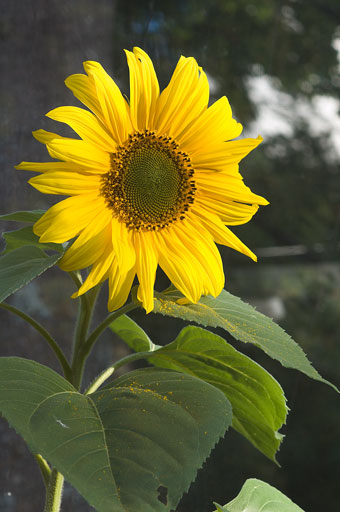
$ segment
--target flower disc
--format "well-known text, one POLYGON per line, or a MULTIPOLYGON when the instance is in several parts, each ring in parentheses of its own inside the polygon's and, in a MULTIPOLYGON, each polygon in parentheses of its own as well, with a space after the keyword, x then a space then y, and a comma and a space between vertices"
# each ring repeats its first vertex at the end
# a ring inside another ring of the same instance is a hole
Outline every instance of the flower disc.
POLYGON ((178 144, 169 137, 159 137, 153 132, 146 130, 142 133, 138 132, 130 136, 126 144, 119 148, 117 152, 111 155, 111 170, 102 177, 102 192, 107 204, 118 218, 129 228, 139 230, 153 230, 166 227, 171 223, 179 219, 183 219, 185 214, 193 200, 195 189, 195 184, 192 178, 193 172, 189 157, 178 150, 178 144))

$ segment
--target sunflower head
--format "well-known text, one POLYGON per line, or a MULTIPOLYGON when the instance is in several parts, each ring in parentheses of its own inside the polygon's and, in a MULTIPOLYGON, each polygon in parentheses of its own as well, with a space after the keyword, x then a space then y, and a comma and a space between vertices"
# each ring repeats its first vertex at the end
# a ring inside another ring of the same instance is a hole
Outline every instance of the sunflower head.
POLYGON ((104 280, 109 280, 108 310, 117 309, 125 303, 136 275, 139 281, 138 298, 148 313, 154 306, 153 293, 157 266, 161 267, 175 286, 191 302, 196 303, 203 294, 219 295, 224 285, 223 267, 216 243, 229 246, 256 260, 255 255, 226 227, 248 222, 260 206, 268 203, 264 198, 253 193, 244 183, 238 168, 239 161, 261 142, 261 138, 233 140, 240 135, 243 127, 233 119, 227 98, 223 97, 208 107, 209 87, 206 75, 193 58, 181 57, 167 86, 161 93, 152 62, 143 50, 136 48, 126 52, 130 75, 130 100, 126 100, 113 80, 97 62, 88 61, 84 63, 85 74, 75 74, 67 78, 66 85, 89 110, 73 107, 59 107, 48 113, 48 117, 68 124, 81 138, 73 139, 42 130, 33 133, 45 145, 51 157, 58 161, 44 163, 22 162, 16 168, 39 172, 28 182, 41 192, 71 196, 51 207, 33 227, 41 242, 64 242, 75 239, 60 261, 61 268, 68 271, 91 267, 87 278, 74 297, 79 296, 104 280))

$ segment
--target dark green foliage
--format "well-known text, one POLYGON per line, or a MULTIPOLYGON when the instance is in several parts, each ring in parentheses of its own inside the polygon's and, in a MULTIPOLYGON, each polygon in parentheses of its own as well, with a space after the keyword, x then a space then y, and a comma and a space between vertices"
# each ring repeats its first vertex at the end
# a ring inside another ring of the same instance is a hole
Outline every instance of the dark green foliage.
POLYGON ((183 329, 175 341, 163 347, 156 347, 150 342, 142 344, 141 339, 147 339, 147 335, 140 327, 127 317, 122 317, 110 325, 111 329, 115 332, 135 351, 151 351, 143 356, 155 366, 172 369, 195 376, 211 384, 221 390, 231 403, 233 411, 233 427, 251 442, 254 446, 271 459, 275 460, 275 456, 283 437, 278 431, 286 421, 287 409, 283 392, 280 386, 271 375, 258 365, 228 344, 224 339, 204 329, 192 326, 183 329), (121 328, 125 323, 125 329, 121 328))
POLYGON ((51 256, 47 256, 40 248, 29 245, 25 245, 9 252, 0 258, 0 302, 5 299, 13 293, 24 286, 52 266, 61 258, 61 254, 55 254, 51 256))
POLYGON ((197 378, 169 370, 147 369, 129 373, 107 385, 101 390, 87 396, 81 394, 70 384, 52 370, 33 361, 17 358, 0 358, 0 411, 25 439, 33 453, 39 453, 58 469, 75 488, 100 512, 134 512, 139 509, 148 512, 166 512, 174 508, 219 439, 231 424, 232 416, 230 404, 221 391, 197 378))

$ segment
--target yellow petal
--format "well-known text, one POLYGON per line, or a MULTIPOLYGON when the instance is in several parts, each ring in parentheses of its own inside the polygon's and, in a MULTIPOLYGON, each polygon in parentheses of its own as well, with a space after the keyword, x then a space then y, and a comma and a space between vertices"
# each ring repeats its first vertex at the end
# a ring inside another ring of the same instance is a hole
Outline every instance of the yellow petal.
POLYGON ((142 49, 135 47, 132 52, 125 50, 130 74, 130 107, 132 123, 136 129, 143 130, 147 128, 151 128, 154 119, 156 103, 159 95, 159 86, 157 78, 151 59, 142 49))
POLYGON ((214 242, 213 238, 207 230, 197 223, 197 217, 191 215, 187 215, 186 219, 175 227, 177 236, 186 247, 189 247, 192 254, 200 264, 200 270, 197 268, 201 275, 204 292, 202 293, 212 295, 216 297, 221 293, 225 281, 222 260, 219 252, 214 242))
POLYGON ((122 273, 119 268, 116 260, 113 260, 111 267, 109 271, 109 291, 108 306, 108 310, 111 311, 118 309, 124 305, 130 292, 131 288, 136 272, 134 266, 126 273, 122 273))
POLYGON ((34 225, 33 229, 34 233, 40 237, 40 242, 53 242, 60 243, 65 242, 78 235, 83 228, 94 218, 106 208, 103 199, 94 194, 84 194, 72 197, 64 200, 51 207, 34 225))
POLYGON ((206 197, 222 201, 229 200, 233 200, 250 204, 267 205, 268 201, 263 197, 253 193, 250 188, 245 185, 242 177, 239 173, 232 176, 229 174, 221 172, 215 173, 205 172, 207 173, 199 172, 195 177, 198 194, 206 197))
POLYGON ((122 95, 118 87, 109 75, 105 71, 99 63, 92 61, 84 62, 84 68, 86 72, 93 80, 99 102, 105 121, 105 123, 117 144, 120 145, 124 143, 132 129, 126 101, 122 95))
POLYGON ((100 173, 107 172, 110 168, 110 158, 109 154, 102 151, 101 150, 85 141, 72 139, 53 139, 46 145, 51 157, 56 159, 70 161, 82 166, 100 173))
POLYGON ((85 105, 105 124, 105 119, 98 99, 96 89, 93 78, 87 76, 83 74, 74 74, 70 76, 65 80, 66 86, 73 92, 74 96, 78 99, 85 105))
POLYGON ((110 227, 105 216, 98 215, 95 220, 89 223, 80 234, 73 244, 66 252, 59 263, 60 268, 66 271, 70 271, 77 270, 89 267, 103 255, 108 244, 111 244, 110 233, 110 227))
POLYGON ((242 131, 242 125, 233 119, 231 110, 227 97, 223 97, 218 100, 205 111, 203 112, 201 116, 192 123, 188 129, 183 131, 181 135, 177 137, 177 140, 186 151, 191 154, 200 153, 202 149, 216 146, 225 141, 238 137, 242 131))
POLYGON ((135 249, 133 244, 131 231, 127 229, 125 224, 117 219, 112 217, 112 240, 113 250, 115 254, 120 271, 124 274, 126 273, 135 265, 136 257, 135 249))
POLYGON ((100 177, 92 174, 88 174, 65 171, 49 171, 31 178, 28 182, 40 192, 50 194, 71 195, 94 193, 99 191, 101 184, 100 177))
POLYGON ((60 122, 67 123, 81 138, 104 151, 109 152, 115 151, 116 145, 112 137, 101 122, 91 113, 83 109, 77 107, 73 107, 59 107, 46 114, 46 116, 60 122))
POLYGON ((201 266, 193 256, 191 252, 174 234, 173 228, 165 228, 155 233, 155 235, 159 249, 159 264, 176 288, 182 292, 192 303, 197 303, 203 292, 203 284, 201 274, 201 266))
POLYGON ((84 168, 78 165, 73 162, 28 162, 24 161, 14 167, 18 170, 24 170, 37 172, 42 173, 52 171, 79 172, 83 172, 84 168))
POLYGON ((200 214, 201 220, 202 223, 205 227, 211 234, 216 242, 217 243, 225 245, 244 254, 248 256, 255 261, 257 261, 257 257, 233 232, 224 225, 218 216, 212 213, 205 211, 204 213, 202 209, 195 212, 197 215, 200 214))
POLYGON ((74 140, 66 137, 64 137, 58 134, 41 129, 32 132, 33 135, 35 139, 44 144, 46 144, 51 141, 55 139, 72 140, 74 140))
POLYGON ((236 201, 221 200, 197 194, 195 198, 195 203, 192 208, 192 212, 200 211, 203 207, 203 211, 207 210, 219 216, 225 225, 240 225, 249 221, 258 210, 259 206, 255 204, 246 204, 235 202, 236 201))
POLYGON ((109 274, 109 270, 113 261, 114 257, 112 250, 112 244, 107 244, 106 248, 101 256, 94 262, 90 272, 87 278, 77 292, 72 295, 72 298, 76 298, 85 293, 90 289, 107 279, 109 274))
POLYGON ((189 58, 181 57, 176 67, 168 86, 164 89, 159 98, 156 110, 154 125, 157 130, 178 139, 179 134, 189 126, 207 107, 209 99, 209 87, 206 75, 198 65, 194 58, 189 58))
POLYGON ((134 235, 134 242, 136 253, 136 268, 139 285, 137 296, 139 301, 143 302, 143 306, 147 314, 154 309, 154 285, 158 263, 158 253, 153 232, 136 232, 134 235))
POLYGON ((239 163, 245 156, 259 145, 263 139, 259 135, 256 139, 248 138, 232 141, 223 142, 219 147, 214 147, 213 150, 207 150, 205 146, 202 146, 200 152, 197 152, 192 158, 192 163, 195 170, 228 171, 235 168, 234 164, 239 163))

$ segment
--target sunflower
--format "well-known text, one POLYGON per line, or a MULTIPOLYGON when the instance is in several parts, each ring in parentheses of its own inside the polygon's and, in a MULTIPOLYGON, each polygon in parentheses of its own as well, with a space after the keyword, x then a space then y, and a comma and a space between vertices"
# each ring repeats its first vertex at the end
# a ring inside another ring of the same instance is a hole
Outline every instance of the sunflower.
POLYGON ((28 182, 42 193, 70 196, 51 207, 34 226, 34 232, 40 237, 40 241, 61 243, 75 239, 60 260, 60 267, 66 272, 91 267, 87 278, 73 297, 77 297, 108 278, 109 284, 108 310, 116 310, 126 302, 136 274, 139 282, 138 298, 148 313, 154 308, 154 285, 157 267, 161 267, 175 287, 192 303, 197 303, 202 295, 218 296, 224 285, 224 274, 221 258, 215 243, 226 245, 256 260, 256 256, 226 226, 239 225, 248 222, 260 206, 269 204, 264 198, 253 193, 244 183, 238 168, 238 162, 261 142, 262 138, 231 141, 242 132, 242 126, 234 120, 228 100, 224 96, 208 107, 209 87, 207 76, 194 58, 180 58, 168 85, 161 93, 152 62, 147 54, 138 47, 126 52, 130 75, 130 101, 126 100, 115 83, 98 62, 88 61, 84 63, 85 74, 74 74, 66 79, 66 85, 89 110, 71 106, 57 108, 46 114, 51 119, 68 124, 81 138, 76 140, 43 130, 33 132, 34 138, 45 144, 51 157, 60 161, 43 163, 22 162, 17 168, 41 173, 28 182))

